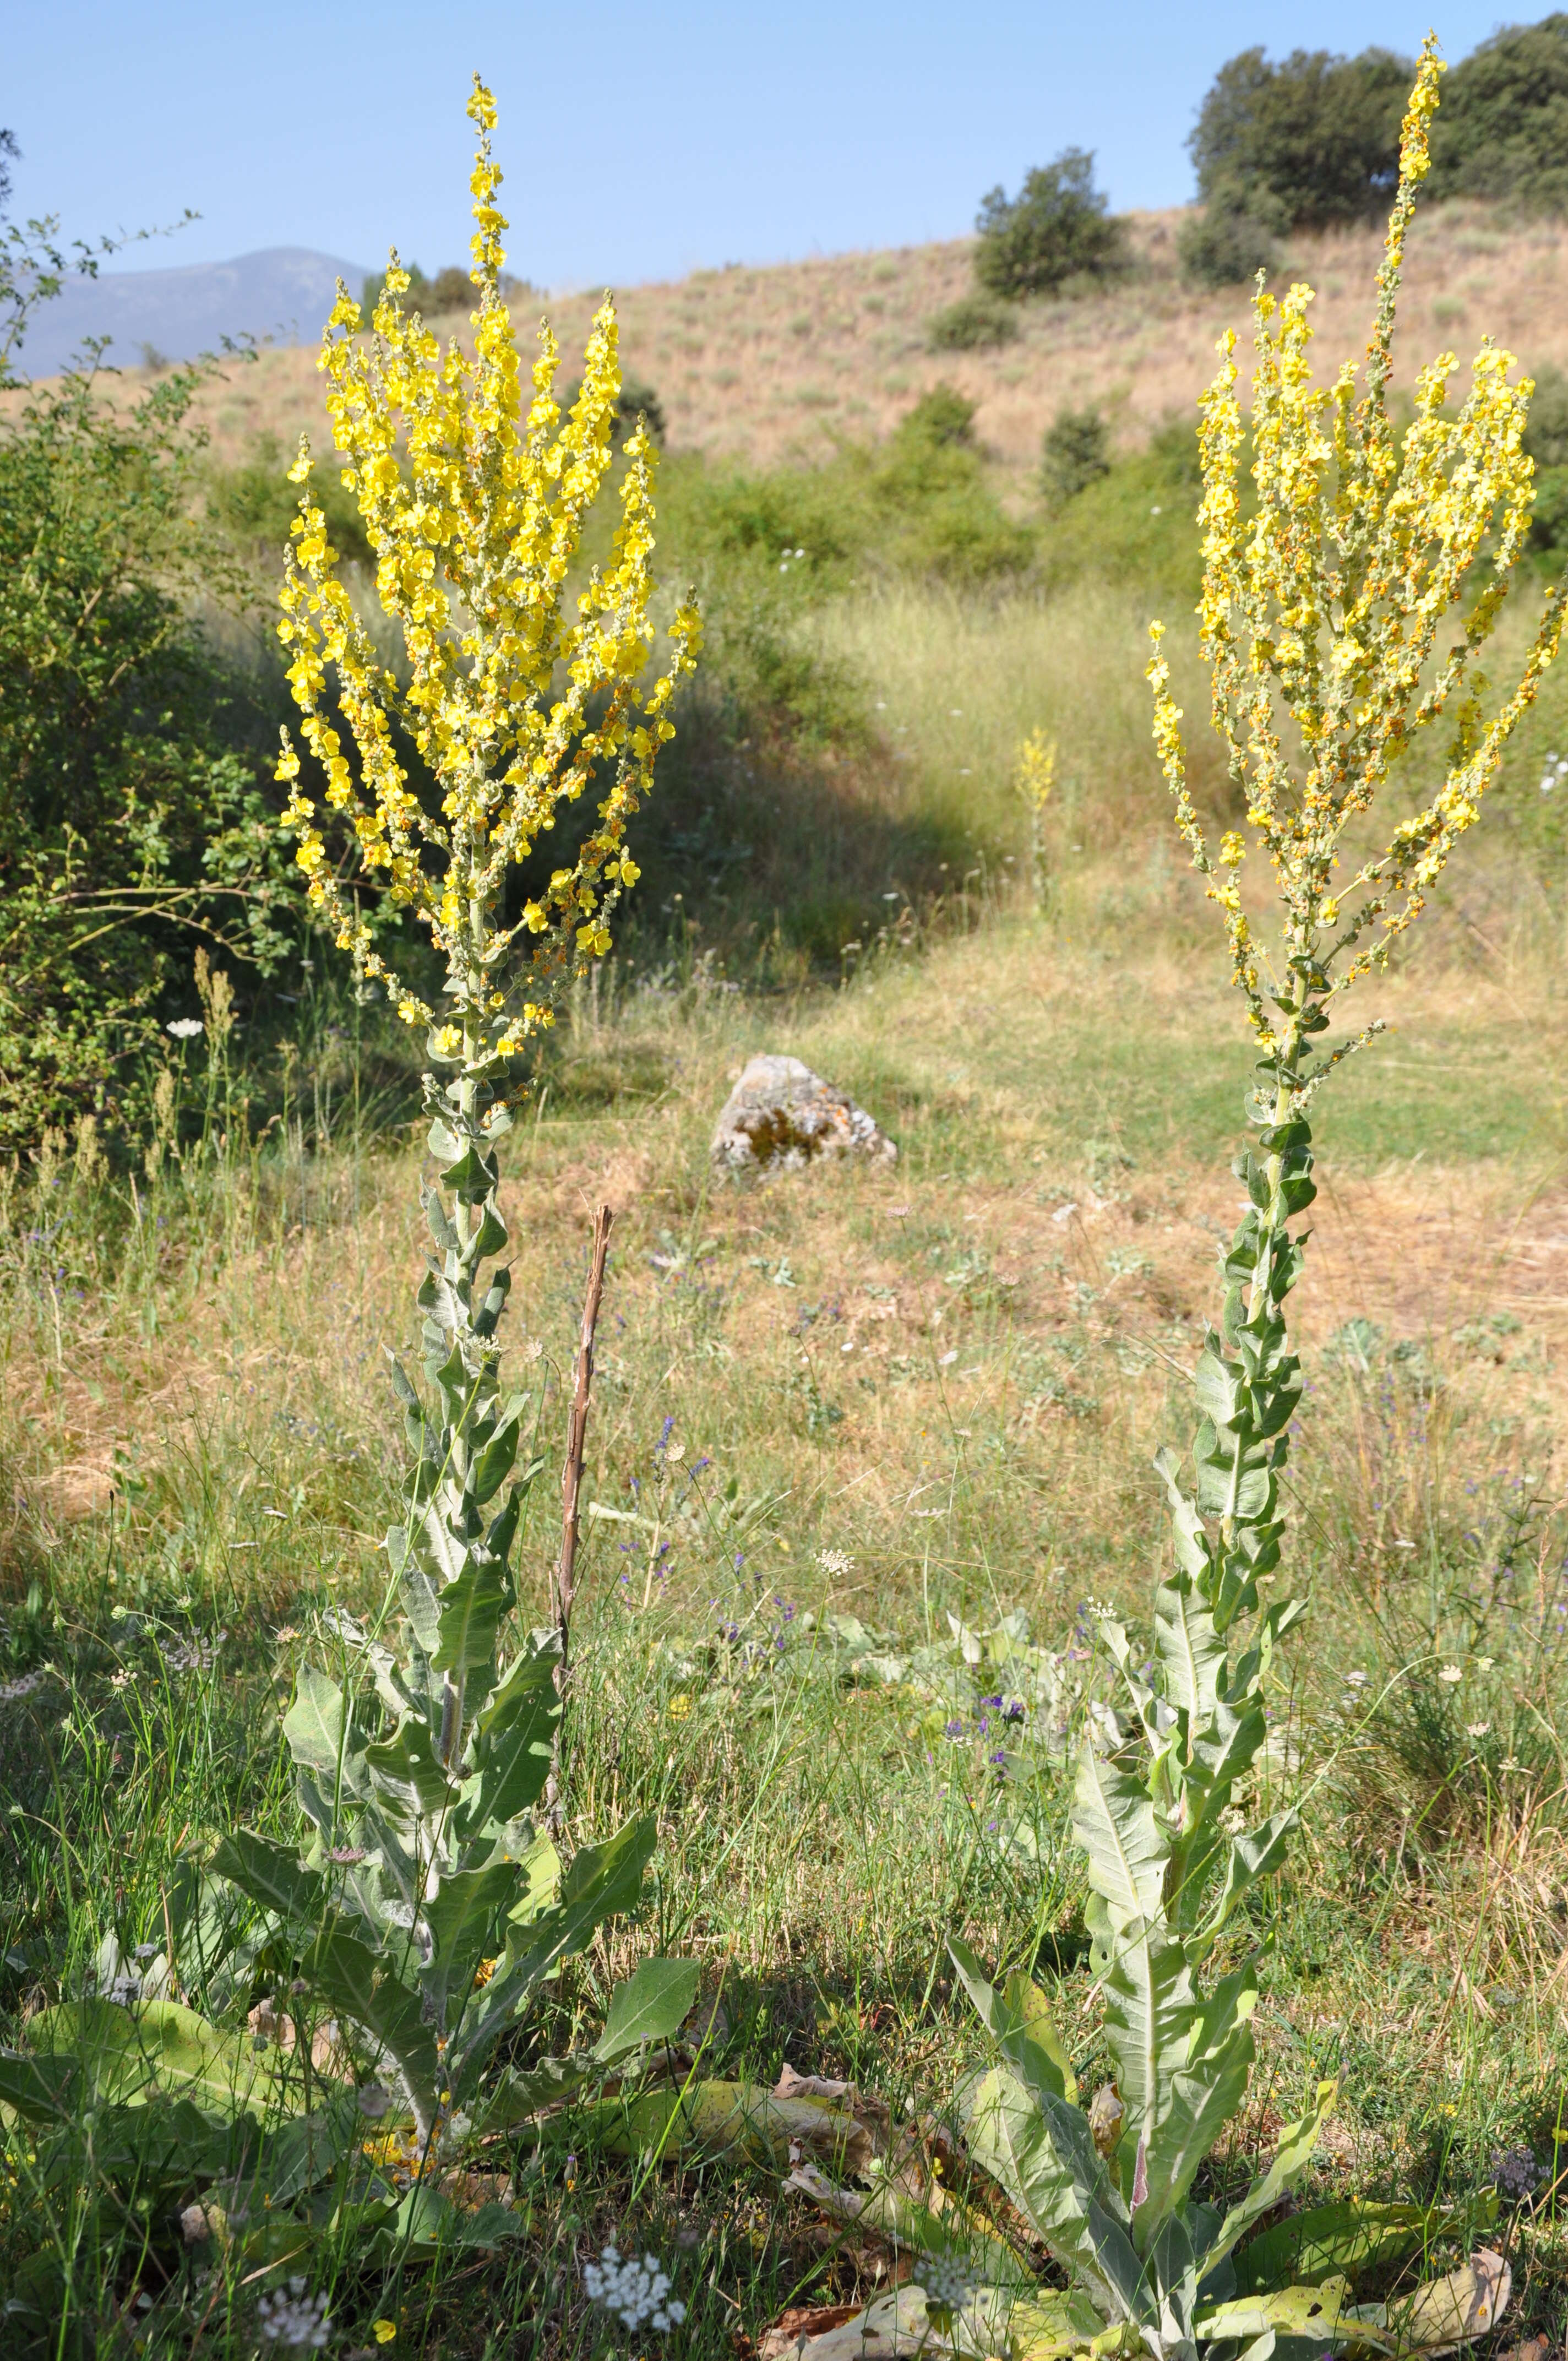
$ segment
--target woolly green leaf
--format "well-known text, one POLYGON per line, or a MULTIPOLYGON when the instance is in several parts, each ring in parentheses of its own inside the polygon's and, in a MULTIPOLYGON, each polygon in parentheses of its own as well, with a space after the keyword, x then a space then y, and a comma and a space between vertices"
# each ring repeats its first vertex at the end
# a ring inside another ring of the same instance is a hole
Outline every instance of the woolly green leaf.
POLYGON ((1124 2208, 1113 2187, 1081 2112, 1051 2096, 1036 2101, 1007 2070, 996 2069, 985 2077, 977 2093, 970 2125, 970 2150, 976 2163, 999 2181, 1058 2261, 1082 2285, 1105 2320, 1135 2320, 1142 2310, 1143 2267, 1124 2225, 1124 2208))
POLYGON ((215 1874, 228 1879, 254 1902, 290 1923, 319 1923, 329 1910, 329 1892, 323 1878, 300 1860, 296 1851, 252 1830, 239 1828, 224 1837, 215 1850, 211 1865, 215 1874))
POLYGON ((1319 2083, 1314 2103, 1303 2116, 1282 2130, 1274 2158, 1267 2170, 1245 2197, 1228 2212, 1201 2265, 1204 2276, 1229 2253, 1253 2222, 1271 2208, 1307 2168, 1317 2143, 1322 2125, 1337 2097, 1337 2081, 1324 2081, 1319 2083))
POLYGON ((601 2065, 609 2065, 647 2041, 672 2039, 695 2003, 699 1981, 699 1964, 694 1960, 651 1959, 641 1962, 630 1979, 617 1988, 612 1995, 604 2030, 592 2054, 601 2065))
POLYGON ((400 1722, 389 1739, 366 1747, 364 1760, 378 1787, 396 1804, 428 1815, 456 1805, 459 1795, 451 1784, 437 1752, 436 1736, 425 1721, 410 1717, 400 1722))
POLYGON ((514 1419, 503 1426, 483 1447, 474 1464, 469 1488, 475 1500, 481 1504, 488 1501, 510 1473, 515 1462, 520 1436, 519 1422, 514 1419))
POLYGON ((76 2057, 67 2054, 27 2058, 7 2050, 0 2052, 0 2104, 13 2109, 24 2121, 39 2125, 51 2125, 69 2118, 75 2111, 82 2068, 76 2057))
MULTIPOLYGON (((302 1972, 322 1990, 338 2015, 366 2031, 389 2051, 410 2085, 411 2094, 428 2115, 433 2113, 438 2059, 433 2028, 425 2022, 422 1994, 403 1982, 389 1961, 388 1946, 376 1950, 338 1926, 323 1931, 302 1963, 302 1972)), ((417 1951, 411 1935, 404 1938, 407 1969, 417 1972, 417 1951)))
POLYGON ((965 1988, 992 2038, 1028 2090, 1037 2096, 1047 2092, 1071 2104, 1078 2103, 1077 2081, 1044 1993, 1025 1975, 1010 1975, 1002 1995, 987 1982, 972 1951, 957 1938, 949 1937, 947 1945, 965 1988))
POLYGON ((1314 2286, 1338 2273, 1363 2274, 1402 2261, 1444 2235, 1467 2236, 1496 2223, 1498 2208, 1495 2192, 1479 2207, 1453 2208, 1350 2200, 1309 2209, 1291 2216, 1248 2242, 1234 2257, 1240 2293, 1266 2290, 1283 2281, 1314 2286))
POLYGON ((295 1698, 282 1724, 283 1733, 294 1763, 303 1768, 334 1777, 344 1751, 345 1722, 345 1699, 341 1686, 308 1661, 302 1664, 297 1676, 295 1698))
POLYGON ((512 1602, 512 1594, 503 1568, 488 1556, 474 1553, 458 1576, 443 1591, 440 1598, 437 1645, 431 1657, 433 1669, 466 1673, 492 1662, 500 1622, 512 1602))
POLYGON ((1071 1814, 1074 1832, 1088 1857, 1091 1883, 1114 1910, 1127 1916, 1154 1917, 1159 1913, 1169 1844, 1157 1824, 1152 1804, 1138 1776, 1100 1757, 1088 1743, 1080 1752, 1071 1814))
POLYGON ((1154 1615, 1156 1648, 1166 1675, 1166 1698, 1170 1705, 1188 1714, 1193 1726, 1205 1724, 1215 1712, 1221 1675, 1227 1662, 1225 1646, 1208 1605, 1189 1577, 1179 1575, 1174 1580, 1160 1583, 1156 1589, 1154 1615))
POLYGON ((1147 2194, 1135 2219, 1140 2245, 1146 2246, 1149 2228, 1182 2203, 1200 2168, 1223 2127, 1244 2102, 1255 2050, 1249 2022, 1258 2000, 1255 1971, 1250 1960, 1222 1982, 1195 2015, 1179 2067, 1172 2076, 1170 2103, 1163 2120, 1149 2132, 1145 2162, 1147 2194))
POLYGON ((87 2080, 96 2101, 142 2105, 153 2098, 192 2101, 209 2114, 229 2120, 247 2109, 284 2104, 292 2112, 301 2104, 297 2090, 291 2095, 278 2049, 257 2050, 245 2032, 224 2032, 187 2006, 171 2001, 147 2001, 132 2010, 103 1999, 57 2004, 29 2022, 26 2036, 45 2076, 62 2051, 87 2080))
POLYGON ((477 1717, 469 1752, 476 1775, 465 1784, 465 1827, 474 1828, 514 1821, 532 1807, 542 1792, 549 1773, 562 1705, 554 1686, 560 1650, 553 1633, 544 1644, 532 1644, 519 1657, 477 1717))
POLYGON ((511 1897, 520 1874, 515 1864, 504 1858, 479 1868, 443 1873, 435 1896, 423 1905, 420 1916, 433 1941, 432 1958, 422 1975, 427 1989, 444 1993, 456 1980, 465 1991, 487 1949, 498 1917, 511 1897))
POLYGON ((1210 1543, 1194 1505, 1180 1486, 1179 1461, 1168 1447, 1162 1447, 1153 1461, 1166 1486, 1173 1525, 1176 1555, 1179 1569, 1195 1581, 1202 1582, 1212 1570, 1210 1543))
POLYGON ((1320 2285, 1295 2285, 1245 2296, 1201 2311, 1195 2324, 1199 2336, 1206 2342, 1231 2344, 1277 2334, 1331 2343, 1349 2342, 1365 2334, 1365 2325, 1356 2320, 1349 2303, 1348 2282, 1338 2277, 1320 2285))

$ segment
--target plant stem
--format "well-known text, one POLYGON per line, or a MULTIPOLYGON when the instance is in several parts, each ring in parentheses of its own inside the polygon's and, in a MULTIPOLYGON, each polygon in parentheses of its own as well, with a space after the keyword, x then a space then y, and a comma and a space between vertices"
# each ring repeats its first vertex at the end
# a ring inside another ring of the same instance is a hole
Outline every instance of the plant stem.
MULTIPOLYGON (((613 1209, 603 1203, 596 1209, 590 1268, 580 1327, 568 1427, 567 1446, 562 1476, 563 1517, 561 1551, 552 1579, 552 1608, 561 1647, 555 1678, 558 1692, 565 1701, 569 1675, 570 1624, 575 1594, 575 1569, 580 1532, 580 1492, 593 1368, 595 1337, 601 1302, 613 1209)), ((553 1814, 558 1814, 558 1773, 563 1723, 557 1725, 554 1742, 556 1760, 547 1792, 547 1803, 553 1814)))

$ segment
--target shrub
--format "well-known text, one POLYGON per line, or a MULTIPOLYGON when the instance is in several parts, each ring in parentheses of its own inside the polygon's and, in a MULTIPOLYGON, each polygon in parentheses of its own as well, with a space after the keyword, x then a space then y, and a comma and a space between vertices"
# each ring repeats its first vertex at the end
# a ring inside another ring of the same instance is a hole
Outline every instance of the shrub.
POLYGON ((1568 375, 1549 364, 1537 372, 1528 426, 1523 438, 1523 447, 1540 470, 1568 466, 1568 375))
MULTIPOLYGON (((214 473, 208 496, 208 513, 251 565, 270 569, 280 566, 289 546, 297 506, 277 434, 268 432, 257 437, 248 458, 237 467, 214 473)), ((321 489, 320 502, 334 544, 347 560, 367 566, 373 558, 354 495, 343 487, 335 472, 321 489)))
POLYGON ((1012 304, 980 292, 968 294, 933 317, 927 324, 927 342, 934 351, 974 350, 996 347, 1016 340, 1020 330, 1016 313, 1012 304))
POLYGON ((173 371, 132 405, 106 403, 101 383, 77 373, 28 398, 0 432, 0 1145, 12 1151, 82 1115, 122 1104, 127 1071, 159 1035, 160 998, 176 972, 188 973, 192 928, 225 934, 231 949, 271 966, 285 948, 278 922, 288 900, 258 763, 244 745, 249 724, 238 688, 191 617, 196 598, 245 590, 223 534, 197 511, 203 440, 188 412, 209 371, 200 366, 173 371))
POLYGON ((1505 27, 1481 45, 1449 75, 1442 113, 1434 129, 1432 185, 1434 195, 1508 199, 1530 213, 1568 213, 1568 16, 1559 12, 1532 26, 1505 27))
POLYGON ((1277 245, 1264 221, 1232 190, 1212 194, 1201 211, 1190 215, 1178 232, 1177 250, 1183 275, 1195 285, 1211 290, 1250 282, 1260 269, 1271 273, 1277 266, 1277 245))
POLYGON ((1046 587, 1055 589, 1086 579, 1120 582, 1177 597, 1198 596, 1201 555, 1194 519, 1201 492, 1196 441, 1189 426, 1175 423, 1158 431, 1145 447, 1116 461, 1105 475, 1095 478, 1052 517, 1042 540, 1041 568, 1046 587))
POLYGON ((943 447, 974 448, 973 422, 978 405, 943 382, 920 398, 896 428, 894 439, 894 449, 901 451, 943 447))
MULTIPOLYGON (((1410 63, 1382 49, 1370 49, 1354 58, 1299 50, 1274 65, 1260 46, 1232 58, 1221 70, 1203 102, 1190 141, 1201 195, 1223 214, 1250 216, 1260 231, 1321 227, 1376 218, 1387 207, 1398 180, 1399 121, 1411 71, 1410 63)), ((1215 227, 1216 259, 1234 260, 1220 249, 1215 227)))
POLYGON ((1092 185, 1093 154, 1072 147, 1063 151, 1051 164, 1030 170, 1017 197, 1010 199, 1000 185, 984 198, 977 222, 978 242, 973 268, 981 288, 994 297, 1015 300, 1057 291, 1075 277, 1102 278, 1126 268, 1127 257, 1124 224, 1107 213, 1108 198, 1092 185))
POLYGON ((870 485, 878 545, 890 563, 902 571, 927 574, 955 584, 980 586, 1016 575, 1028 566, 1034 553, 1031 534, 1007 518, 985 478, 983 462, 973 434, 974 402, 941 384, 925 394, 900 423, 873 467, 870 485))
MULTIPOLYGON (((623 379, 616 401, 613 436, 618 446, 637 432, 640 420, 644 421, 652 442, 663 447, 667 438, 667 423, 661 401, 654 389, 644 381, 630 377, 623 379)), ((579 397, 581 379, 571 380, 560 398, 564 408, 569 412, 579 397)))
POLYGON ((1060 506, 1111 472, 1108 436, 1104 420, 1091 406, 1079 411, 1062 408, 1043 437, 1041 487, 1047 498, 1060 506))

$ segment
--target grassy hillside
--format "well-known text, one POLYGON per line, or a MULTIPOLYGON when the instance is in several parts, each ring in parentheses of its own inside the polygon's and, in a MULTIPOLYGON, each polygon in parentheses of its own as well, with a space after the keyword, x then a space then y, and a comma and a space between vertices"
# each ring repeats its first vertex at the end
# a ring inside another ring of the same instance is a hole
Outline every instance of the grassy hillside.
MULTIPOLYGON (((932 353, 927 324, 970 286, 968 241, 754 268, 740 265, 617 291, 627 373, 655 387, 669 420, 671 446, 761 462, 826 455, 839 439, 883 436, 921 392, 943 380, 977 401, 980 436, 1010 472, 1032 469, 1044 429, 1060 405, 1102 404, 1124 442, 1137 442, 1168 415, 1190 412, 1195 390, 1212 374, 1213 339, 1227 323, 1247 332, 1247 292, 1201 293, 1181 284, 1174 253, 1179 212, 1134 216, 1135 276, 1110 292, 1028 306, 1018 342, 989 353, 932 353)), ((1519 353, 1528 367, 1568 360, 1568 223, 1502 227, 1486 207, 1454 203, 1420 217, 1410 247, 1401 313, 1402 351, 1411 363, 1453 344, 1464 358, 1485 330, 1519 353)), ((211 417, 221 455, 233 458, 262 430, 291 437, 320 418, 313 352, 302 348, 268 352, 214 392, 211 417)), ((1375 231, 1292 238, 1280 280, 1305 276, 1318 291, 1316 324, 1328 365, 1359 350, 1380 240, 1375 231)), ((556 294, 547 307, 568 359, 582 342, 598 292, 556 294)))

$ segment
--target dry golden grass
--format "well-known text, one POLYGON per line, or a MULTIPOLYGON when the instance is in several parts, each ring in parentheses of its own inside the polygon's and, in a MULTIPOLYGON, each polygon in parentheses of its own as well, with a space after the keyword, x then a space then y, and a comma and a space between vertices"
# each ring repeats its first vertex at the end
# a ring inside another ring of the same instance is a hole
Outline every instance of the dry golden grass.
MULTIPOLYGON (((828 1494, 805 1519, 809 1537, 857 1554, 861 1609, 935 1532, 910 1507, 975 1437, 971 1474, 1002 1531, 1017 1529, 1019 1489, 1072 1499, 1071 1531, 1115 1561, 1114 1535, 1149 1521, 1148 1459, 1172 1415, 1169 1386, 1214 1307, 1214 1247, 1234 1225, 1238 1191, 1213 1139, 1140 1137, 1135 1070, 1117 1070, 1113 1041, 1126 1001, 1098 956, 1027 922, 1002 922, 861 987, 773 1011, 718 995, 690 1011, 634 1003, 619 1037, 584 1026, 538 1120, 510 1163, 506 1213, 519 1248, 512 1352, 529 1332, 565 1359, 573 1280, 594 1204, 607 1199, 619 1212, 608 1345, 593 1453, 601 1486, 628 1480, 666 1402, 691 1441, 760 1488, 828 1494), (756 1047, 796 1053, 860 1094, 904 1144, 893 1173, 817 1173, 740 1192, 709 1179, 705 1143, 730 1078, 756 1047), (656 1101, 574 1112, 571 1078, 615 1053, 669 1077, 656 1101), (811 1387, 842 1411, 803 1486, 800 1428, 811 1387), (1001 1449, 1008 1465, 984 1477, 981 1454, 1001 1449), (678 1252, 706 1251, 683 1277, 678 1252)), ((148 1268, 42 1294, 5 1332, 8 1451, 29 1499, 54 1524, 104 1507, 116 1453, 152 1466, 216 1425, 237 1445, 257 1419, 390 1435, 383 1345, 406 1344, 421 1227, 405 1159, 328 1157, 232 1185, 228 1253, 179 1254, 150 1240, 148 1268), (149 1335, 148 1291, 165 1307, 149 1335)), ((1526 1441, 1543 1483, 1568 1444, 1568 1410, 1545 1374, 1568 1353, 1568 1187, 1554 1120, 1479 1159, 1444 1147, 1440 1097, 1431 1154, 1369 1164, 1357 1151, 1356 1123, 1325 1122, 1321 1191, 1292 1326, 1309 1360, 1354 1316, 1421 1349, 1443 1380, 1434 1433, 1505 1457, 1526 1441), (1499 1312, 1519 1323, 1492 1339, 1463 1333, 1499 1312)), ((1506 984, 1454 970, 1384 989, 1384 1007, 1413 1042, 1469 1044, 1440 1054, 1445 1093, 1464 1093, 1484 1067, 1543 1056, 1541 1025, 1524 1021, 1506 984)), ((1233 1010, 1207 981, 1208 958, 1157 944, 1135 987, 1151 1036, 1241 1082, 1233 1010)), ((1365 1060, 1361 1083, 1374 1104, 1409 1090, 1398 1040, 1365 1060)))
MULTIPOLYGON (((1032 467, 1043 430, 1061 405, 1102 404, 1124 443, 1135 443, 1168 416, 1190 414, 1194 392, 1212 375, 1213 340, 1225 324, 1248 334, 1248 291, 1207 294, 1182 285, 1174 258, 1180 210, 1132 217, 1138 269, 1124 284, 1097 296, 1026 306, 1019 342, 989 353, 932 353, 927 324, 971 286, 969 241, 818 258, 766 268, 731 267, 617 291, 627 373, 656 389, 669 420, 671 446, 762 463, 824 455, 839 440, 883 436, 925 389, 944 380, 977 401, 980 436, 1008 468, 1032 467)), ((1420 216, 1410 244, 1399 350, 1411 364, 1452 345, 1464 361, 1485 333, 1516 351, 1527 367, 1568 362, 1568 223, 1504 226, 1483 206, 1454 203, 1420 216)), ((322 406, 313 351, 267 350, 253 368, 233 368, 209 396, 208 412, 220 457, 236 457, 257 433, 318 429, 322 406)), ((1291 240, 1281 279, 1306 277, 1318 291, 1315 317, 1326 372, 1364 346, 1381 237, 1368 230, 1291 240)), ((572 373, 598 291, 558 295, 547 305, 572 373)))

